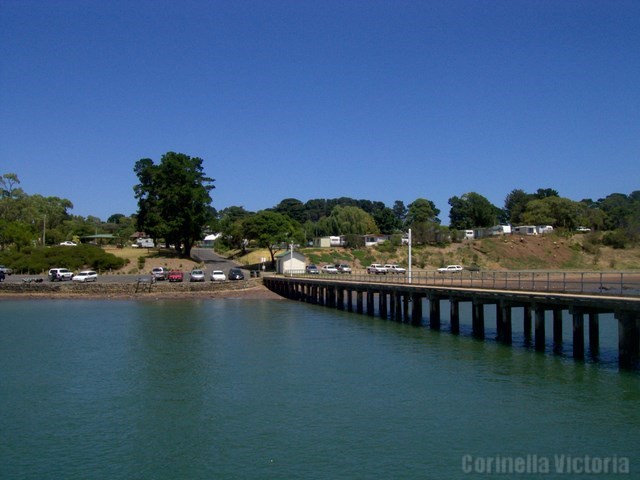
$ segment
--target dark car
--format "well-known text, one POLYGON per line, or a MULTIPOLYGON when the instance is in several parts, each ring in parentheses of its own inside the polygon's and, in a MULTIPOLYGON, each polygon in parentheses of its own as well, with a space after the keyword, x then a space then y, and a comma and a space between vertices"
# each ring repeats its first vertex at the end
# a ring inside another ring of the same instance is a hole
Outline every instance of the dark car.
POLYGON ((319 274, 319 270, 315 264, 311 264, 307 266, 306 267, 306 273, 309 274, 319 274))
POLYGON ((240 269, 236 268, 231 268, 229 271, 228 279, 231 280, 244 280, 244 275, 242 271, 240 269))

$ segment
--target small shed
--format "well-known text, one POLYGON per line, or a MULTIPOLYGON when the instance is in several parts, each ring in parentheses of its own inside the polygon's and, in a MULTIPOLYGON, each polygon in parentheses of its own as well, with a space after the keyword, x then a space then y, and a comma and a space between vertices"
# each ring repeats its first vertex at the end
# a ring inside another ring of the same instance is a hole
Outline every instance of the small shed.
POLYGON ((304 272, 306 265, 306 257, 302 254, 294 250, 292 255, 291 249, 280 254, 276 255, 276 272, 279 274, 284 274, 293 271, 304 272))

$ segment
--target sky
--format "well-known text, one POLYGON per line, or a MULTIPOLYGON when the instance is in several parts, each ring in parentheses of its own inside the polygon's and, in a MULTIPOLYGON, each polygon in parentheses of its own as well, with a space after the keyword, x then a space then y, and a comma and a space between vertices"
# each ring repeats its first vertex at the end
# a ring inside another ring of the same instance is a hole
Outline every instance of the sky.
POLYGON ((283 199, 353 198, 384 202, 389 208, 399 199, 407 205, 421 197, 435 202, 443 224, 448 224, 449 198, 476 191, 500 208, 514 188, 531 193, 548 187, 575 201, 640 190, 640 1, 454 0, 445 1, 375 0, 179 0, 0 0, 0 174, 16 173, 25 193, 66 198, 74 204, 70 214, 106 218, 116 213, 131 215, 138 210, 132 187, 139 181, 132 170, 137 160, 150 157, 157 164, 165 152, 174 151, 203 159, 204 173, 215 179, 211 205, 218 210, 237 205, 253 212, 275 206, 283 199))

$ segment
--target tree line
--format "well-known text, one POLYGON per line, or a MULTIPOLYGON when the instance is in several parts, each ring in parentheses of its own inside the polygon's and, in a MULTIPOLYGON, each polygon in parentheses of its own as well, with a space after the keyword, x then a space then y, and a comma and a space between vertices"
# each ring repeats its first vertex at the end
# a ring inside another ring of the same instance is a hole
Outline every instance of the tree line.
POLYGON ((215 180, 204 174, 203 159, 169 151, 156 163, 150 158, 138 159, 133 168, 139 183, 133 186, 133 193, 138 203, 138 212, 130 217, 116 212, 105 221, 93 216, 83 217, 70 214, 73 204, 67 199, 28 194, 21 188, 17 173, 8 173, 0 176, 0 249, 21 248, 37 245, 54 245, 65 240, 76 240, 97 233, 110 233, 125 243, 135 231, 143 231, 152 238, 161 239, 181 253, 188 256, 193 245, 207 233, 220 233, 216 246, 221 249, 245 249, 250 245, 268 248, 272 256, 284 244, 293 243, 305 245, 315 237, 339 235, 346 237, 349 246, 359 247, 365 234, 399 234, 411 227, 415 243, 439 243, 457 240, 457 231, 503 224, 522 225, 551 225, 556 229, 570 231, 582 226, 597 231, 611 231, 618 247, 640 239, 640 190, 628 194, 614 193, 597 200, 587 199, 576 201, 561 196, 556 190, 544 187, 530 193, 516 188, 506 196, 503 207, 498 207, 476 191, 449 198, 449 226, 442 226, 440 212, 432 200, 419 198, 406 205, 402 200, 396 200, 391 207, 382 202, 345 197, 330 199, 312 199, 305 202, 294 198, 285 198, 276 205, 257 212, 246 211, 243 206, 231 206, 218 211, 212 205, 211 193, 215 180))

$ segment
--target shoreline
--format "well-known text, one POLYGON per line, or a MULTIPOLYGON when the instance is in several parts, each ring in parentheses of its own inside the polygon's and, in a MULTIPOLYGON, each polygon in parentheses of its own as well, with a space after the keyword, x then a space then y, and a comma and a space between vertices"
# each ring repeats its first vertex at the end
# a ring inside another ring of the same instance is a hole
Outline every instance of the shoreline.
POLYGON ((269 290, 260 282, 242 282, 241 284, 231 283, 215 285, 206 284, 194 285, 188 285, 154 284, 150 291, 136 290, 136 284, 96 284, 84 285, 62 284, 13 284, 17 287, 11 288, 8 283, 0 285, 0 302, 4 299, 11 300, 65 299, 74 300, 154 300, 169 299, 173 300, 210 299, 254 299, 283 300, 281 296, 269 290))

